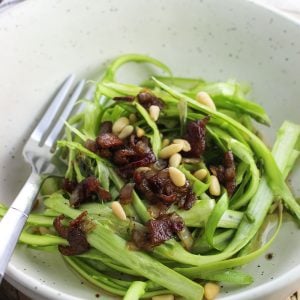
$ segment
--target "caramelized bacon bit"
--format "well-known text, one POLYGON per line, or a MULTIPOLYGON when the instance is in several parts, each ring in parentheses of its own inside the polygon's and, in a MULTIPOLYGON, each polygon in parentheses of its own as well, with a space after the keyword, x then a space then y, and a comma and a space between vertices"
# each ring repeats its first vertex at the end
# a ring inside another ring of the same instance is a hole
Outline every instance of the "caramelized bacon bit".
POLYGON ((124 185, 120 191, 119 202, 123 205, 124 205, 128 204, 132 202, 132 195, 135 183, 126 183, 128 184, 124 185))
POLYGON ((174 214, 164 214, 160 215, 157 219, 153 220, 149 220, 146 224, 145 230, 138 230, 134 229, 132 233, 132 239, 134 243, 139 249, 150 250, 154 247, 159 245, 163 243, 171 238, 177 233, 183 229, 184 223, 181 217, 173 213, 174 214))
POLYGON ((161 110, 164 106, 164 104, 161 99, 156 97, 156 96, 151 93, 147 91, 142 91, 144 92, 140 92, 137 96, 139 102, 144 108, 148 109, 151 107, 149 106, 155 105, 159 107, 161 110))
POLYGON ((224 155, 224 161, 225 171, 224 175, 225 179, 225 187, 230 197, 234 192, 236 187, 235 176, 236 178, 236 172, 235 168, 234 157, 232 151, 226 151, 224 155))
POLYGON ((93 176, 89 176, 82 181, 77 185, 75 189, 72 193, 70 199, 70 205, 76 208, 77 208, 81 205, 79 204, 92 200, 93 196, 98 196, 101 200, 106 201, 111 200, 111 196, 109 192, 103 189, 100 185, 100 183, 97 178, 93 176))
POLYGON ((121 96, 117 97, 114 97, 113 100, 117 101, 121 101, 132 102, 134 100, 135 96, 121 96))
POLYGON ((191 150, 188 152, 183 152, 184 157, 185 156, 198 158, 204 153, 206 144, 205 138, 206 136, 206 125, 209 121, 209 117, 205 117, 204 119, 195 121, 192 121, 187 124, 187 129, 186 133, 185 138, 188 141, 191 146, 191 150))
POLYGON ((235 190, 236 186, 235 178, 236 176, 234 158, 232 151, 228 151, 224 153, 223 164, 224 165, 214 166, 210 166, 210 171, 211 171, 213 175, 217 176, 218 179, 220 183, 224 185, 227 191, 229 196, 232 196, 235 190))
POLYGON ((188 181, 186 181, 185 185, 181 187, 176 186, 171 180, 169 174, 168 168, 159 171, 153 170, 145 171, 141 171, 137 170, 134 174, 134 180, 136 184, 136 189, 152 204, 162 203, 168 206, 175 202, 179 207, 187 210, 191 208, 196 199, 196 197, 191 188, 188 181))
POLYGON ((119 172, 122 177, 127 178, 133 175, 134 170, 139 167, 147 166, 152 163, 156 162, 156 158, 149 145, 148 139, 145 137, 138 138, 136 135, 131 135, 128 143, 125 147, 115 151, 113 158, 113 162, 119 166, 119 172))
POLYGON ((72 193, 75 189, 77 185, 77 182, 70 180, 66 178, 64 178, 62 184, 62 189, 65 191, 69 193, 72 193))
POLYGON ((104 134, 100 134, 96 139, 96 142, 99 147, 99 148, 106 149, 115 148, 123 145, 123 141, 117 136, 111 133, 102 133, 104 134))
POLYGON ((86 238, 86 232, 90 230, 93 226, 86 220, 87 215, 87 211, 84 211, 75 219, 69 223, 69 226, 65 227, 62 224, 62 220, 64 219, 64 215, 61 215, 55 218, 53 223, 54 227, 60 236, 68 240, 70 246, 61 246, 63 245, 58 246, 59 250, 63 255, 67 256, 78 255, 83 253, 89 250, 90 246, 86 238))

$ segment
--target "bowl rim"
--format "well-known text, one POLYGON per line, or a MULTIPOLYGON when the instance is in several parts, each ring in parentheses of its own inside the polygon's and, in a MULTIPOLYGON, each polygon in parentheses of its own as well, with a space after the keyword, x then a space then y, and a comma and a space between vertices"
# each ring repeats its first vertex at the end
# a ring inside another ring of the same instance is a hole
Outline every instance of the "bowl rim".
MULTIPOLYGON (((37 279, 29 275, 25 272, 14 265, 10 262, 6 271, 4 278, 10 283, 26 295, 35 299, 55 299, 59 298, 67 300, 82 300, 82 298, 75 297, 58 290, 42 283, 37 279)), ((250 290, 242 291, 232 295, 225 295, 220 299, 225 300, 238 300, 261 299, 265 299, 262 297, 270 295, 270 290, 274 295, 274 292, 282 290, 287 287, 287 282, 291 288, 300 282, 300 264, 299 264, 273 280, 252 288, 250 290)), ((300 27, 300 17, 299 19, 273 6, 253 0, 247 0, 245 1, 260 8, 271 12, 276 15, 300 27)), ((16 8, 20 3, 16 3, 1 11, 0 14, 4 14, 16 8)), ((22 4, 23 0, 19 2, 22 4)))

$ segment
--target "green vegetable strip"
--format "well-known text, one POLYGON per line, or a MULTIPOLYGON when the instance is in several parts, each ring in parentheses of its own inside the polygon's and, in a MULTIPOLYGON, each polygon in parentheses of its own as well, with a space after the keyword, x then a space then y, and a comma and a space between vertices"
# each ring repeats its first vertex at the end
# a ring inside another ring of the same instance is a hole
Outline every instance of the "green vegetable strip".
POLYGON ((112 81, 114 81, 116 73, 121 66, 129 62, 148 63, 152 64, 163 70, 165 72, 171 75, 171 71, 168 66, 167 66, 158 60, 150 57, 146 55, 136 54, 127 54, 119 57, 114 60, 107 69, 105 74, 103 78, 103 80, 112 81))
POLYGON ((249 151, 244 145, 237 141, 231 138, 228 142, 229 146, 236 157, 237 157, 248 164, 249 164, 249 170, 251 174, 251 178, 246 191, 244 191, 243 195, 237 198, 232 198, 230 202, 230 207, 233 209, 237 209, 247 204, 249 201, 255 194, 258 188, 259 184, 259 171, 253 158, 251 153, 249 151))
MULTIPOLYGON (((215 200, 211 199, 204 199, 196 201, 192 208, 189 210, 183 210, 172 206, 167 212, 171 212, 175 211, 178 215, 182 217, 184 221, 186 226, 195 227, 204 227, 205 224, 213 209, 215 205, 215 200)), ((226 210, 222 216, 218 224, 218 227, 227 228, 237 228, 243 216, 242 212, 231 210, 226 210)))
POLYGON ((31 234, 23 230, 19 238, 19 240, 20 242, 28 245, 37 246, 42 246, 59 245, 63 245, 67 246, 68 244, 68 242, 64 239, 60 237, 48 234, 46 235, 41 235, 31 234))
POLYGON ((227 282, 233 284, 243 285, 247 285, 253 283, 253 277, 249 275, 244 273, 244 272, 233 270, 223 270, 225 271, 209 272, 202 272, 200 271, 197 276, 199 276, 196 278, 210 281, 227 282))
POLYGON ((222 216, 228 207, 228 197, 226 192, 225 192, 218 201, 209 217, 205 226, 205 232, 204 234, 209 244, 213 247, 217 249, 213 242, 214 235, 219 222, 220 221, 222 216))
POLYGON ((194 176, 185 168, 181 165, 179 168, 185 175, 186 177, 192 185, 193 189, 193 191, 198 197, 202 195, 209 187, 210 183, 210 180, 206 183, 203 182, 198 179, 194 176))
MULTIPOLYGON (((178 89, 187 90, 196 89, 201 83, 205 83, 204 79, 198 78, 193 78, 177 77, 171 76, 173 77, 163 76, 156 76, 157 79, 166 84, 178 89)), ((152 90, 155 86, 152 79, 144 81, 141 85, 141 86, 145 86, 151 88, 152 90)))
POLYGON ((218 224, 218 227, 223 228, 237 228, 239 225, 244 215, 242 212, 233 210, 227 209, 222 216, 218 224))
POLYGON ((146 283, 141 281, 134 281, 130 286, 126 293, 126 294, 123 299, 126 300, 137 300, 144 294, 145 294, 146 283))
POLYGON ((138 111, 142 116, 145 120, 151 129, 152 129, 153 133, 150 138, 151 139, 152 149, 156 157, 158 157, 158 153, 161 147, 161 140, 159 131, 156 124, 151 118, 149 114, 145 108, 138 103, 136 101, 135 105, 138 111))
MULTIPOLYGON (((220 249, 224 250, 228 245, 230 240, 233 236, 235 232, 235 230, 231 229, 229 229, 225 231, 215 235, 213 238, 213 245, 217 248, 215 249, 220 249)), ((213 249, 213 247, 209 244, 208 243, 204 235, 202 233, 195 241, 192 248, 192 253, 197 254, 202 254, 207 252, 213 249)))
POLYGON ((244 176, 248 168, 248 164, 242 161, 242 162, 239 163, 236 170, 236 183, 237 185, 241 184, 244 178, 244 176))
MULTIPOLYGON (((203 288, 198 284, 173 271, 173 270, 165 266, 155 259, 144 253, 139 251, 133 251, 129 250, 126 241, 115 234, 114 234, 102 224, 97 223, 96 227, 92 232, 87 235, 87 239, 90 245, 122 264, 136 271, 141 275, 178 294, 192 300, 201 299, 203 292, 203 288)), ((80 211, 70 208, 67 201, 60 195, 58 194, 45 200, 45 205, 50 208, 54 209, 67 216, 74 219, 80 214, 80 211)))
POLYGON ((276 196, 282 198, 287 206, 296 216, 299 221, 300 219, 300 206, 294 198, 285 182, 281 173, 272 155, 264 143, 254 134, 242 125, 237 122, 233 119, 221 113, 212 110, 206 106, 199 103, 195 100, 190 98, 171 89, 166 85, 153 78, 157 85, 174 97, 178 99, 185 99, 190 106, 195 109, 212 116, 212 117, 226 122, 230 125, 239 130, 247 139, 256 153, 258 157, 263 159, 264 161, 265 172, 268 184, 271 188, 276 196))
POLYGON ((102 274, 79 259, 74 257, 64 256, 64 258, 72 267, 74 269, 84 278, 95 285, 107 291, 116 295, 124 296, 126 293, 126 289, 110 281, 108 277, 102 274))
POLYGON ((128 268, 121 264, 119 263, 118 265, 113 259, 106 255, 100 252, 95 249, 90 249, 89 251, 79 255, 76 256, 79 257, 95 261, 98 261, 111 268, 112 269, 116 270, 125 274, 133 275, 135 276, 139 276, 139 273, 136 272, 129 268, 128 268))

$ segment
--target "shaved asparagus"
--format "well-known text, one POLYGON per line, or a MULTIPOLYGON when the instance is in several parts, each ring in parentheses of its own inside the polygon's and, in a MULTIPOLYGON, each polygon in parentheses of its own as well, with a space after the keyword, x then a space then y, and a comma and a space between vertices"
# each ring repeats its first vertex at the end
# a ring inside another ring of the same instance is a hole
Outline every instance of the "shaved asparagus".
MULTIPOLYGON (((149 298, 169 294, 187 299, 202 299, 204 290, 197 280, 226 282, 242 285, 252 283, 251 276, 231 268, 249 263, 264 252, 274 240, 282 224, 282 209, 281 200, 290 213, 300 220, 300 206, 295 199, 285 181, 300 154, 300 126, 286 121, 279 130, 272 154, 260 138, 253 124, 252 119, 267 125, 271 122, 264 109, 258 104, 247 99, 248 87, 231 80, 224 82, 207 82, 202 79, 172 77, 169 67, 155 59, 141 54, 127 54, 117 58, 108 66, 99 82, 94 82, 96 90, 92 101, 81 100, 83 109, 66 122, 65 138, 57 143, 58 147, 54 159, 65 178, 46 178, 41 190, 45 208, 41 206, 41 213, 34 213, 29 216, 27 225, 20 237, 20 242, 38 251, 58 251, 75 256, 65 256, 65 261, 86 280, 112 294, 127 299, 149 298), (159 72, 139 85, 117 82, 118 71, 125 63, 148 63, 148 71, 159 72), (278 221, 276 230, 271 238, 257 249, 251 247, 261 232, 267 233, 265 225, 270 210, 278 209, 278 221), (171 143, 177 144, 163 161, 158 154, 162 148, 171 143), (209 106, 202 104, 200 95, 207 97, 209 106), (215 182, 221 188, 216 191, 210 186, 215 182), (176 167, 180 171, 169 172, 168 166, 176 167), (173 178, 178 172, 180 180, 173 178), (61 213, 66 218, 61 221, 61 213)), ((0 218, 8 209, 0 204, 0 218)))

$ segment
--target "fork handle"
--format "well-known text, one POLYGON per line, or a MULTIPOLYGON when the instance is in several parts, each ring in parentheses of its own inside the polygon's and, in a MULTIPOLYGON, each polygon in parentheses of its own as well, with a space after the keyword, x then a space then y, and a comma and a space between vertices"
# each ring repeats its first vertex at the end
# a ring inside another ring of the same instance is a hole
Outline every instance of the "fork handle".
POLYGON ((0 284, 3 277, 6 269, 23 228, 25 224, 32 207, 35 198, 39 189, 40 177, 36 173, 32 173, 29 177, 25 184, 10 207, 7 212, 2 219, 0 223, 0 236, 1 240, 0 247, 0 284))

